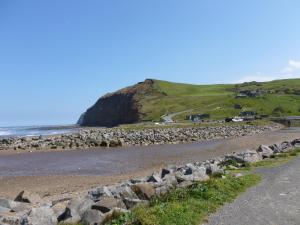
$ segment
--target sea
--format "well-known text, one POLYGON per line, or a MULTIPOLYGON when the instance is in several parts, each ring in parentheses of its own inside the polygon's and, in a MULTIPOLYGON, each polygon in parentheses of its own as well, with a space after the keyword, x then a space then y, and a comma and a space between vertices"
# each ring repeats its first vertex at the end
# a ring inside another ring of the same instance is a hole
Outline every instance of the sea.
POLYGON ((43 136, 61 134, 75 133, 78 131, 79 127, 75 125, 65 125, 63 126, 18 126, 4 127, 0 127, 0 138, 19 137, 39 136, 43 136))

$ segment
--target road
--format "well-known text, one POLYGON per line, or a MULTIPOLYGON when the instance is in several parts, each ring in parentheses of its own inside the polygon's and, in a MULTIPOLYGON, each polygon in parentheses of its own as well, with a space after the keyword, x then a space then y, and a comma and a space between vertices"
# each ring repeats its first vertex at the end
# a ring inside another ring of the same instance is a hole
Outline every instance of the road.
POLYGON ((300 225, 300 157, 297 158, 281 166, 273 168, 259 168, 256 172, 263 175, 263 179, 261 183, 243 194, 232 203, 226 205, 219 211, 209 217, 209 225, 300 225))
POLYGON ((174 122, 173 117, 174 117, 181 114, 189 112, 192 112, 193 110, 194 109, 191 109, 183 111, 170 114, 166 115, 165 115, 161 117, 164 122, 167 123, 172 123, 174 122))

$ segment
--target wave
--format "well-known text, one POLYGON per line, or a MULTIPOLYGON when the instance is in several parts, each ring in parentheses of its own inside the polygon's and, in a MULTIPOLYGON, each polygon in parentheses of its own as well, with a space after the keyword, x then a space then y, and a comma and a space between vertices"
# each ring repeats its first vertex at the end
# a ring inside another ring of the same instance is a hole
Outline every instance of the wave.
POLYGON ((0 131, 0 136, 7 136, 13 134, 11 132, 5 131, 0 131))

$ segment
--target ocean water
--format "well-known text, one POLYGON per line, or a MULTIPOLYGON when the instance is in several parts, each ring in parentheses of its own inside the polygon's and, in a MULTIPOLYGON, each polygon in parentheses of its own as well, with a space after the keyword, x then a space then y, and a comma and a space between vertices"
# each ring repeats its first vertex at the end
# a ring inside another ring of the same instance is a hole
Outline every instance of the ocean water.
POLYGON ((70 126, 25 126, 5 127, 0 127, 0 138, 13 137, 24 137, 29 136, 52 135, 59 134, 74 133, 78 131, 78 127, 73 125, 68 125, 70 126))

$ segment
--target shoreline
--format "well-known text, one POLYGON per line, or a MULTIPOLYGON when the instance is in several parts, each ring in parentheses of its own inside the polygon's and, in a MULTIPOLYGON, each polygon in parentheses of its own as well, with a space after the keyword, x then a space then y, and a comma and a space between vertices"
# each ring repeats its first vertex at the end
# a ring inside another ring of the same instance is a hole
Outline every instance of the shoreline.
POLYGON ((144 129, 145 130, 128 130, 120 128, 80 128, 78 133, 63 134, 44 136, 6 138, 0 139, 0 153, 4 151, 26 152, 37 151, 53 151, 60 150, 89 149, 124 147, 157 145, 172 144, 190 143, 209 140, 214 140, 259 134, 281 129, 284 127, 279 124, 272 123, 267 125, 241 125, 235 124, 231 125, 207 126, 188 127, 180 128, 176 127, 144 129))

